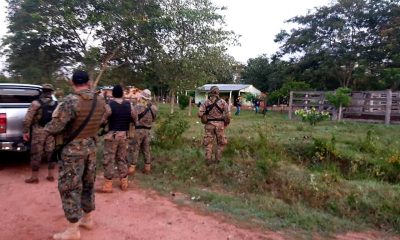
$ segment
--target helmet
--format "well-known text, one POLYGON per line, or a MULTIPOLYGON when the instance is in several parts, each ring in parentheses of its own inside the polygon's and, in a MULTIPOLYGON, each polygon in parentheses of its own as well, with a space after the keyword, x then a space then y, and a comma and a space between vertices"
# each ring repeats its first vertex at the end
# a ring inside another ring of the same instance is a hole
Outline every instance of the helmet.
POLYGON ((151 91, 147 89, 146 89, 142 91, 140 95, 141 97, 142 98, 147 100, 151 100, 152 96, 151 98, 151 91))
POLYGON ((216 86, 212 86, 210 89, 209 94, 219 95, 220 91, 218 87, 216 86))
POLYGON ((48 83, 44 84, 43 83, 42 88, 43 90, 52 91, 54 91, 54 88, 52 84, 46 84, 48 83))

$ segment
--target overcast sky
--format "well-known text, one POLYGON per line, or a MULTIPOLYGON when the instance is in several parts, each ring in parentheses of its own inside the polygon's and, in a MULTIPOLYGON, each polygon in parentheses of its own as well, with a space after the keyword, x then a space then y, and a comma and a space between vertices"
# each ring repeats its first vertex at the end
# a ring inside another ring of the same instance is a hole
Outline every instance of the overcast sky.
MULTIPOLYGON (((222 13, 226 16, 227 29, 234 31, 236 34, 241 35, 240 40, 241 45, 229 48, 228 53, 233 56, 237 60, 245 64, 249 58, 254 58, 260 55, 265 54, 270 55, 274 53, 278 50, 278 45, 274 43, 274 37, 282 29, 291 30, 291 25, 283 23, 286 20, 298 15, 304 15, 309 10, 329 4, 331 0, 242 0, 210 0, 220 6, 226 6, 227 10, 222 13)), ((6 0, 0 0, 0 23, 5 23, 6 15, 6 0)), ((0 24, 0 39, 6 32, 6 24, 0 24)), ((5 65, 0 63, 0 69, 5 65)), ((4 59, 2 56, 1 60, 3 63, 4 59)))
POLYGON ((227 27, 235 32, 236 34, 241 35, 240 41, 241 45, 236 47, 232 47, 227 51, 240 62, 246 63, 249 58, 254 58, 263 54, 271 55, 277 51, 279 47, 274 41, 275 35, 283 29, 289 30, 294 27, 284 22, 295 16, 307 14, 308 10, 312 10, 316 7, 324 6, 329 4, 332 0, 274 0, 270 1, 266 0, 212 0, 216 5, 229 7, 225 12, 227 27))

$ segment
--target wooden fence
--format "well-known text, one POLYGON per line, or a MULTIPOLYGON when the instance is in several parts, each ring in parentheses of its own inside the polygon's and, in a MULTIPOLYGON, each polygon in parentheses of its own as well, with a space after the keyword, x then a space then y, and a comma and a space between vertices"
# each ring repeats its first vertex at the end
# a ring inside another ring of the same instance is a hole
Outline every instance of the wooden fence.
MULTIPOLYGON (((400 92, 392 92, 390 89, 385 91, 355 91, 350 94, 351 98, 351 104, 342 111, 343 119, 352 119, 361 121, 378 122, 385 122, 385 124, 396 123, 400 123, 400 92)), ((293 112, 298 109, 315 107, 320 111, 329 111, 332 115, 336 117, 336 110, 327 100, 325 95, 329 92, 317 91, 290 91, 289 110, 289 119, 293 119, 293 112)))

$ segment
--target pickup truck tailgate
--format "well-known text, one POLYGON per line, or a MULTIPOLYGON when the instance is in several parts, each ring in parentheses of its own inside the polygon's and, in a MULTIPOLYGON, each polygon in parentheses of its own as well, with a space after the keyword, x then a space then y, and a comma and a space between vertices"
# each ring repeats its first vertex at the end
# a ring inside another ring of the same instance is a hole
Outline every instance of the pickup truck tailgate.
POLYGON ((22 136, 23 122, 28 108, 30 104, 1 104, 0 102, 0 114, 5 114, 7 123, 6 133, 0 133, 0 141, 10 140, 11 139, 19 138, 22 136))
POLYGON ((21 84, 0 84, 0 116, 2 119, 0 133, 0 150, 13 151, 24 151, 27 149, 27 145, 23 141, 23 123, 27 111, 32 101, 39 98, 41 91, 40 86, 21 84))

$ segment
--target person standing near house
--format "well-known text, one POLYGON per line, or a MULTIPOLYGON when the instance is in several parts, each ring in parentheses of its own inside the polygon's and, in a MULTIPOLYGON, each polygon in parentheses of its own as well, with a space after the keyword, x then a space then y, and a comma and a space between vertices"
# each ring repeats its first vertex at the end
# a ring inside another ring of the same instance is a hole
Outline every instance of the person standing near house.
POLYGON ((139 157, 139 152, 142 151, 144 155, 145 163, 143 173, 150 174, 151 170, 151 163, 150 140, 151 142, 150 133, 151 129, 155 121, 157 114, 158 108, 152 104, 151 99, 151 90, 146 89, 141 92, 138 103, 134 107, 135 115, 137 116, 137 120, 135 120, 135 134, 133 142, 134 146, 133 145, 132 161, 128 171, 132 176, 135 172, 139 157))
POLYGON ((216 85, 210 88, 208 99, 199 107, 198 117, 201 118, 202 123, 205 124, 205 134, 203 138, 203 144, 205 148, 205 156, 206 164, 208 165, 212 164, 212 154, 214 138, 216 138, 217 144, 215 155, 215 162, 218 163, 222 157, 222 153, 224 148, 227 143, 227 139, 224 132, 226 127, 230 122, 231 117, 229 107, 225 100, 221 99, 219 96, 219 89, 216 85))
POLYGON ((259 98, 257 96, 254 100, 255 113, 257 114, 259 111, 260 105, 261 103, 259 98))
POLYGON ((23 139, 27 142, 31 141, 31 154, 30 158, 31 168, 31 177, 25 180, 26 183, 39 183, 38 175, 41 162, 44 157, 48 163, 48 176, 45 178, 49 181, 54 181, 53 170, 54 172, 55 164, 50 159, 55 145, 53 136, 49 135, 44 131, 44 127, 51 119, 52 114, 58 103, 52 99, 52 94, 55 90, 51 84, 42 84, 42 93, 39 99, 32 102, 26 114, 23 124, 23 139))
POLYGON ((59 168, 58 187, 62 202, 63 209, 69 225, 65 231, 55 234, 52 238, 57 240, 66 239, 80 239, 79 225, 89 229, 93 228, 92 212, 95 208, 94 195, 94 187, 96 175, 96 155, 97 135, 105 109, 105 101, 103 97, 96 94, 90 89, 89 76, 85 71, 77 71, 73 73, 72 82, 74 93, 66 96, 63 102, 54 110, 52 121, 45 126, 45 129, 49 134, 56 135, 56 141, 62 149, 59 156, 59 168), (64 139, 63 143, 58 142, 59 136, 64 139))
POLYGON ((238 96, 236 100, 235 99, 236 110, 235 115, 239 115, 241 110, 242 103, 242 99, 241 96, 238 96))
POLYGON ((135 121, 136 116, 130 102, 123 99, 123 88, 119 85, 115 85, 112 91, 112 95, 113 99, 106 106, 106 110, 102 121, 102 125, 108 124, 109 131, 104 136, 104 156, 103 160, 104 172, 104 182, 102 188, 102 192, 109 193, 113 191, 112 187, 115 168, 116 164, 118 171, 118 175, 120 179, 120 186, 121 190, 126 191, 128 188, 128 168, 127 155, 128 135, 130 124, 131 122, 135 121))

